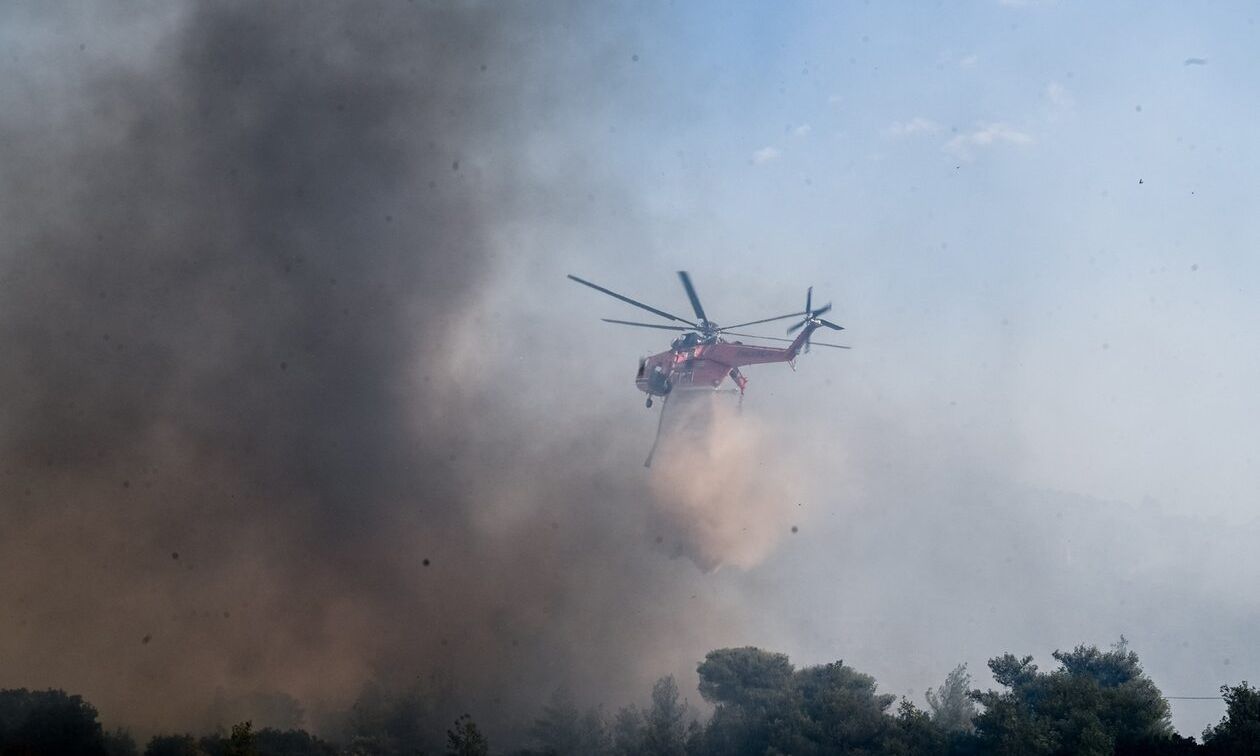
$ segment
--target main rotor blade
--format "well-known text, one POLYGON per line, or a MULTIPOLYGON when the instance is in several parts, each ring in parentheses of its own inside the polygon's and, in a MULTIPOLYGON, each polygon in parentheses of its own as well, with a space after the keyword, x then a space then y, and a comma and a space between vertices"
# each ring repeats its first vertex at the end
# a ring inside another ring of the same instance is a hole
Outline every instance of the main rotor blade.
POLYGON ((694 328, 697 325, 688 320, 650 306, 570 274, 567 277, 572 280, 606 294, 612 297, 670 320, 686 323, 694 328))
POLYGON ((602 318, 601 320, 604 322, 657 329, 680 331, 690 331, 694 328, 657 324, 652 324, 642 323, 613 319, 602 318))
MULTIPOLYGON (((795 340, 790 339, 762 336, 752 334, 724 332, 724 335, 740 336, 759 339, 782 342, 790 343, 795 340)), ((815 346, 820 346, 844 349, 849 349, 852 347, 826 343, 816 342, 811 342, 815 346)))
POLYGON ((718 329, 720 333, 730 330, 728 329, 743 327, 795 317, 799 317, 808 314, 805 312, 798 312, 789 314, 738 324, 718 329))
POLYGON ((707 318, 700 302, 697 294, 688 273, 684 271, 678 271, 678 275, 685 289, 697 318, 702 322, 707 321, 707 318))

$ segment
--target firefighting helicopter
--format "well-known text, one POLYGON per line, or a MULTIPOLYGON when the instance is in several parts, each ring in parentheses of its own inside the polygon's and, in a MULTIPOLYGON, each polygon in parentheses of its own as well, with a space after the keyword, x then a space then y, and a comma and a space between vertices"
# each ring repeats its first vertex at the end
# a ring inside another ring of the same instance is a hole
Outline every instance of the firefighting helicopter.
MULTIPOLYGON (((813 332, 822 327, 838 331, 845 328, 820 317, 831 309, 831 303, 815 309, 812 305, 812 286, 807 289, 805 310, 723 327, 708 319, 688 273, 680 270, 678 275, 695 314, 695 322, 638 301, 573 275, 567 275, 571 280, 680 325, 649 323, 603 318, 607 323, 682 332, 672 343, 669 350, 641 359, 635 381, 637 388, 648 394, 644 405, 651 409, 654 397, 663 397, 667 403, 672 392, 679 390, 718 390, 727 377, 733 379, 741 398, 748 382, 739 367, 755 364, 782 362, 792 364, 802 351, 809 352, 813 332), (759 336, 734 331, 741 328, 799 317, 803 319, 786 329, 789 335, 799 330, 799 334, 793 339, 759 336), (789 343, 786 347, 745 344, 739 341, 727 341, 723 336, 734 336, 789 343)), ((836 344, 813 342, 816 346, 845 349, 850 347, 836 344)))

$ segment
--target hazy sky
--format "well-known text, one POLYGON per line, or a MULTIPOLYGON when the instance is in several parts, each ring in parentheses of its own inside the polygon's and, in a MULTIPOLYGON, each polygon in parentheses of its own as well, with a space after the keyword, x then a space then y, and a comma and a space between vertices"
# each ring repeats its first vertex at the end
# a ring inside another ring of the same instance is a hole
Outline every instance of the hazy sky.
MULTIPOLYGON (((752 370, 747 411, 784 419, 816 493, 800 532, 763 567, 709 580, 751 602, 751 640, 782 647, 799 660, 849 659, 895 692, 919 691, 961 660, 982 676, 984 658, 1006 649, 1047 659, 1052 648, 1128 637, 1169 695, 1210 695, 1225 681, 1257 677, 1254 602, 1257 466, 1256 242, 1258 100, 1248 90, 1260 74, 1252 15, 1246 4, 995 2, 774 4, 682 3, 609 21, 611 83, 553 141, 540 136, 539 161, 582 145, 583 157, 617 178, 625 214, 576 230, 562 250, 528 249, 547 262, 533 286, 544 287, 570 270, 663 307, 686 308, 671 270, 691 269, 711 316, 720 322, 765 316, 799 305, 806 284, 834 304, 852 353, 817 350, 793 374, 770 366, 752 370)), ((585 401, 635 403, 628 379, 634 358, 664 345, 658 336, 593 321, 637 314, 584 290, 560 291, 546 296, 536 327, 586 311, 567 331, 597 365, 579 391, 585 401)), ((1174 701, 1177 726, 1192 735, 1221 714, 1218 704, 1174 701)), ((636 430, 650 437, 650 416, 636 430)))
MULTIPOLYGON (((916 702, 961 661, 987 686, 985 660, 1009 650, 1049 664, 1053 649, 1127 638, 1166 695, 1199 697, 1260 674, 1257 432, 1257 151, 1259 61, 1247 5, 985 1, 966 3, 665 3, 573 8, 562 4, 294 6, 155 4, 148 15, 25 5, 0 16, 4 238, 0 261, 6 361, 0 380, 15 400, 0 415, 7 568, 28 578, 0 588, 0 660, 14 660, 9 685, 66 686, 98 703, 107 722, 189 728, 213 691, 286 690, 311 707, 341 705, 372 675, 449 663, 468 676, 475 716, 529 722, 540 691, 562 681, 621 705, 670 672, 694 702, 695 664, 713 647, 754 644, 785 651, 800 665, 842 659, 916 702), (640 312, 564 280, 571 272, 669 310, 686 311, 677 270, 690 270, 710 316, 720 324, 794 311, 811 284, 853 351, 815 350, 796 366, 755 366, 742 414, 724 425, 724 460, 691 480, 641 467, 658 419, 632 385, 638 357, 667 347, 668 336, 598 322, 640 312), (726 556, 716 572, 699 569, 698 541, 726 556)), ((1176 727, 1193 736, 1223 712, 1219 702, 1173 701, 1176 727)))

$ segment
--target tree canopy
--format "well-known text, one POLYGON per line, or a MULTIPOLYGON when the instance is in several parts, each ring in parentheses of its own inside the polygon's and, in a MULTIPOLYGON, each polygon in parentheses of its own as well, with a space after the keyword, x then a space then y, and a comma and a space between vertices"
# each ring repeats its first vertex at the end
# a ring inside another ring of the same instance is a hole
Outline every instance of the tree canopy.
POLYGON ((1094 646, 1081 645, 1070 651, 1055 651, 1053 656, 1061 666, 1052 672, 1040 672, 1030 656, 1020 657, 1007 653, 988 662, 994 678, 1005 691, 976 691, 972 696, 984 709, 974 720, 977 736, 986 752, 1001 754, 1110 754, 1120 750, 1147 747, 1171 739, 1170 707, 1152 680, 1142 670, 1138 658, 1123 639, 1105 652, 1094 646))
POLYGON ((1202 736, 1206 751, 1213 754, 1238 754, 1243 756, 1260 754, 1260 690, 1244 682, 1234 687, 1222 686, 1221 693, 1226 703, 1226 713, 1220 723, 1205 730, 1202 736))
MULTIPOLYGON (((452 756, 488 756, 491 752, 533 756, 814 756, 843 753, 861 756, 1006 756, 1248 754, 1260 755, 1260 691, 1246 683, 1220 689, 1227 709, 1220 722, 1202 732, 1203 746, 1172 731, 1169 704, 1124 639, 1106 650, 1089 644, 1054 652, 1055 668, 1045 672, 1030 657, 1004 653, 987 662, 996 688, 973 691, 966 665, 955 666, 940 685, 925 692, 926 709, 879 690, 875 679, 841 661, 796 668, 785 654, 751 647, 712 650, 697 667, 698 691, 713 713, 702 724, 671 677, 659 678, 644 701, 620 709, 609 721, 599 706, 580 707, 569 689, 561 686, 540 706, 528 733, 534 750, 496 750, 470 715, 462 713, 444 728, 435 727, 435 717, 453 706, 451 687, 416 687, 396 692, 367 685, 328 741, 300 729, 253 728, 249 719, 209 735, 161 734, 149 739, 143 756, 397 756, 422 753, 452 756)), ((69 753, 108 756, 135 756, 141 751, 125 730, 103 731, 95 709, 81 697, 60 691, 0 690, 0 756, 69 753)))
POLYGON ((0 690, 0 754, 46 754, 61 753, 106 756, 106 739, 95 708, 78 695, 70 695, 60 690, 31 691, 26 689, 0 690))

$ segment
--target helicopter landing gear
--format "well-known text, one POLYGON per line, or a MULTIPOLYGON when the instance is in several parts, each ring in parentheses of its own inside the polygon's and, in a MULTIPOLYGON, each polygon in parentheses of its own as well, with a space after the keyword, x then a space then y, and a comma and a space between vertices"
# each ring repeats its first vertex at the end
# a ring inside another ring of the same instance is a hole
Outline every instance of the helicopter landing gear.
POLYGON ((653 405, 653 400, 651 396, 649 395, 646 400, 645 403, 645 407, 650 409, 653 405))

